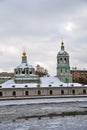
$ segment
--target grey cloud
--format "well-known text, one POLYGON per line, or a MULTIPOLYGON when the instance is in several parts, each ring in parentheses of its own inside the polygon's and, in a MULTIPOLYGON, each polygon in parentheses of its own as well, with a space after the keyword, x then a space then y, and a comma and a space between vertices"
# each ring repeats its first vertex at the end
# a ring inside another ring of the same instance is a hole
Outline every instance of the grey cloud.
POLYGON ((7 56, 6 56, 3 51, 3 55, 0 58, 2 62, 2 68, 5 68, 5 64, 7 66, 6 69, 12 66, 17 66, 15 65, 20 64, 21 58, 21 54, 17 54, 22 52, 23 48, 25 48, 27 52, 29 63, 34 65, 38 61, 45 64, 48 68, 51 73, 56 73, 56 56, 58 52, 59 50, 60 52, 60 44, 62 37, 63 37, 65 44, 66 52, 67 50, 70 55, 71 66, 75 64, 75 62, 79 62, 77 63, 83 62, 82 65, 84 64, 85 66, 86 62, 86 54, 87 42, 87 25, 86 27, 87 21, 87 17, 86 13, 87 3, 85 0, 72 0, 74 1, 66 0, 31 0, 8 0, 3 2, 0 5, 0 46, 2 46, 2 44, 7 47, 7 49, 11 46, 18 49, 16 55, 15 54, 11 55, 11 52, 7 51, 7 56), (69 22, 71 22, 75 24, 75 28, 71 31, 64 30, 64 26, 69 22), (3 59, 7 58, 7 60, 3 59))

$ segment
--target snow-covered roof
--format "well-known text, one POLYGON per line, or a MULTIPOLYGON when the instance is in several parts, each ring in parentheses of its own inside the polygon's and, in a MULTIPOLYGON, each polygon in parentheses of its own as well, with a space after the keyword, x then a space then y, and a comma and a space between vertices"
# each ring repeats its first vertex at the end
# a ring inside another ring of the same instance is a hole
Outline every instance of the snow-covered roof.
MULTIPOLYGON (((39 85, 41 86, 39 87, 80 87, 83 85, 76 83, 67 83, 69 84, 61 82, 57 77, 49 76, 51 77, 44 77, 40 78, 41 82, 39 85)), ((4 83, 0 85, 1 86, 3 87, 1 88, 14 88, 12 87, 19 88, 26 88, 24 87, 30 88, 34 88, 38 87, 38 83, 27 83, 17 84, 13 81, 15 80, 9 80, 4 83)))
POLYGON ((26 63, 22 63, 16 68, 23 68, 21 69, 28 68, 33 68, 32 65, 30 65, 26 63))
POLYGON ((72 67, 70 70, 82 71, 87 71, 87 68, 82 68, 76 67, 72 67))
POLYGON ((61 50, 58 54, 59 55, 67 55, 69 54, 65 51, 61 50))

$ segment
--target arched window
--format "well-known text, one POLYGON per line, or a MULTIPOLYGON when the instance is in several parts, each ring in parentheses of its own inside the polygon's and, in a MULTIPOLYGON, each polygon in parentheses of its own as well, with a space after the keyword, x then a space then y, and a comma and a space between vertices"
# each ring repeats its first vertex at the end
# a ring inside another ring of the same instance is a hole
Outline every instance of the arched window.
POLYGON ((51 91, 50 89, 50 95, 54 94, 53 93, 52 89, 51 91))
POLYGON ((59 58, 57 61, 59 65, 59 58))
POLYGON ((64 90, 61 90, 61 95, 64 95, 64 90))
POLYGON ((41 91, 39 89, 38 94, 39 95, 41 95, 41 91))
POLYGON ((75 94, 75 90, 73 88, 72 92, 73 96, 75 94))
POLYGON ((61 68, 61 74, 63 72, 61 68))
POLYGON ((60 60, 61 64, 63 61, 61 57, 60 60))
POLYGON ((3 96, 3 94, 4 93, 0 92, 0 96, 3 96))
POLYGON ((32 74, 32 71, 30 71, 30 74, 32 74))
POLYGON ((68 59, 64 58, 64 63, 67 63, 67 60, 68 59))
POLYGON ((29 92, 27 91, 25 91, 25 95, 28 96, 29 94, 29 92))
POLYGON ((84 94, 86 94, 86 90, 84 88, 83 93, 84 94))
POLYGON ((12 94, 14 96, 16 96, 16 92, 14 90, 12 94))

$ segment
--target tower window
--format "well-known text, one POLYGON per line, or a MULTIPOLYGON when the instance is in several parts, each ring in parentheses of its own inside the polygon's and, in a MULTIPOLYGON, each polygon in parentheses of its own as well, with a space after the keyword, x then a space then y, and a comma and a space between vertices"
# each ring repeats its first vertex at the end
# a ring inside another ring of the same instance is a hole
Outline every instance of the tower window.
POLYGON ((59 58, 58 60, 58 65, 59 63, 59 58))
POLYGON ((63 61, 61 57, 60 60, 61 64, 63 61))
POLYGON ((25 70, 24 71, 23 69, 22 74, 25 74, 25 70))
POLYGON ((28 74, 28 70, 26 70, 26 74, 28 74))
POLYGON ((62 70, 61 68, 61 72, 62 74, 62 70))
POLYGON ((64 58, 64 63, 67 63, 67 60, 68 59, 64 58))

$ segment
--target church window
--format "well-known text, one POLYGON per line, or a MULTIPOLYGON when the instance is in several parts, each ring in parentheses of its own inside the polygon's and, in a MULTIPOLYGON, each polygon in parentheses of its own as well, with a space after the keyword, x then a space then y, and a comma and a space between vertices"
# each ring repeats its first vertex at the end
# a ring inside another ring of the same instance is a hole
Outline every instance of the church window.
POLYGON ((67 60, 68 59, 64 58, 64 63, 67 63, 67 60))
POLYGON ((25 91, 25 95, 28 96, 29 94, 29 92, 27 91, 25 91))
POLYGON ((75 90, 73 88, 72 92, 73 96, 75 94, 75 90))
POLYGON ((53 93, 52 89, 51 91, 50 89, 50 95, 54 94, 53 93))
POLYGON ((59 65, 59 58, 57 61, 59 65))
POLYGON ((62 74, 62 70, 61 68, 61 72, 62 74))
POLYGON ((32 74, 32 71, 30 71, 30 74, 32 74))
POLYGON ((28 70, 26 70, 26 74, 28 74, 28 70))
POLYGON ((61 90, 61 95, 64 95, 64 90, 61 90))
POLYGON ((17 70, 16 73, 17 74, 18 74, 17 70))
POLYGON ((16 96, 16 92, 14 90, 12 94, 14 96, 16 96))
POLYGON ((84 94, 86 94, 86 90, 84 88, 83 93, 84 94))
POLYGON ((39 95, 41 95, 41 91, 39 89, 38 94, 39 95))
POLYGON ((61 57, 60 60, 61 64, 63 61, 61 57))
POLYGON ((37 87, 40 87, 40 84, 38 84, 37 87))
POLYGON ((4 93, 0 92, 0 96, 4 95, 2 94, 4 93))
POLYGON ((67 73, 67 69, 65 69, 66 74, 67 73))
POLYGON ((14 87, 15 87, 15 85, 11 86, 14 87))
POLYGON ((25 70, 22 70, 22 74, 25 74, 25 70))
POLYGON ((25 87, 28 87, 28 85, 25 85, 25 87))

